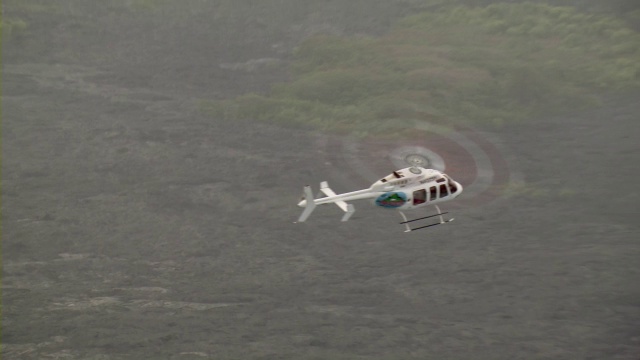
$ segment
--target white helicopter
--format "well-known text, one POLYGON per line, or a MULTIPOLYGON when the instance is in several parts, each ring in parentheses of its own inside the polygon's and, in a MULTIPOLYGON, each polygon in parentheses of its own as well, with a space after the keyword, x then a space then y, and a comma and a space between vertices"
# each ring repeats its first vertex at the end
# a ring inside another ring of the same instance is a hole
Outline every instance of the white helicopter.
POLYGON ((463 190, 462 186, 445 174, 437 170, 429 169, 414 165, 394 172, 372 184, 369 188, 341 194, 336 194, 328 185, 326 181, 321 182, 320 190, 326 197, 314 198, 310 186, 305 186, 303 198, 297 205, 305 208, 297 222, 305 222, 317 205, 334 203, 345 212, 342 221, 347 221, 355 211, 354 205, 346 203, 349 201, 365 199, 374 199, 374 205, 389 209, 397 209, 401 215, 407 232, 447 223, 453 221, 453 218, 445 220, 441 211, 437 204, 451 200, 459 196, 463 190), (437 214, 410 220, 406 217, 402 210, 409 210, 431 206, 435 206, 437 214), (439 216, 439 222, 414 228, 410 227, 409 223, 439 216))

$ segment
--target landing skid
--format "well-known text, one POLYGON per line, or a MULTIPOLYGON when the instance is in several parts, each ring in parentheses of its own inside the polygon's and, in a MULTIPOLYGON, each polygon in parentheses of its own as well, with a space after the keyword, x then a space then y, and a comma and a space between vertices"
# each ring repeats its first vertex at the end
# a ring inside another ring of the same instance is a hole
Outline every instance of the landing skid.
POLYGON ((445 224, 454 220, 453 218, 446 220, 442 217, 449 212, 441 212, 440 208, 436 205, 434 205, 437 210, 437 214, 432 215, 419 218, 411 220, 407 220, 407 218, 403 212, 399 211, 404 221, 399 224, 404 224, 406 228, 405 232, 409 232, 430 227, 434 226, 439 225, 445 224), (434 217, 439 217, 440 222, 435 223, 415 228, 410 228, 409 223, 434 217))

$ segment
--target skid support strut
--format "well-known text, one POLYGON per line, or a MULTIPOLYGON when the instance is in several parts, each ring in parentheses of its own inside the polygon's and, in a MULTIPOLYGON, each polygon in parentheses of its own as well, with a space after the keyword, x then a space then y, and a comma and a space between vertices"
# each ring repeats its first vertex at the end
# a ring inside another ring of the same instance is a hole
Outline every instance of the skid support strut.
POLYGON ((406 228, 405 232, 409 232, 425 228, 443 224, 450 222, 454 220, 454 218, 449 219, 445 221, 443 216, 449 212, 441 212, 440 208, 436 205, 434 205, 437 211, 437 214, 427 216, 418 218, 412 220, 408 220, 405 214, 401 211, 399 211, 404 221, 399 224, 404 224, 406 228), (425 219, 432 218, 434 217, 439 217, 440 222, 414 228, 410 227, 409 223, 425 219))

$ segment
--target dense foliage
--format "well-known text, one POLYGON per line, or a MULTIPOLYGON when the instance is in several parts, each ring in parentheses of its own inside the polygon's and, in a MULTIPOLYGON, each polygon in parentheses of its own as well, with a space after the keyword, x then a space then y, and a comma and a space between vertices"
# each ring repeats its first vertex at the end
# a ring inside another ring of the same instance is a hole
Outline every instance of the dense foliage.
POLYGON ((299 44, 293 60, 291 82, 277 85, 267 94, 249 94, 229 101, 208 103, 207 107, 214 115, 225 119, 252 118, 351 130, 359 124, 384 128, 402 126, 402 119, 427 118, 432 120, 485 121, 500 123, 530 116, 539 112, 572 109, 594 104, 593 94, 638 86, 639 36, 629 25, 631 20, 639 18, 636 1, 618 0, 609 2, 549 0, 547 5, 517 1, 490 5, 495 0, 354 0, 346 3, 291 0, 222 0, 210 1, 132 0, 112 2, 88 2, 84 0, 5 0, 1 25, 5 42, 4 63, 25 63, 33 59, 118 69, 135 83, 145 83, 159 77, 191 77, 194 84, 204 86, 215 80, 219 63, 232 63, 271 53, 278 57, 289 57, 283 53, 274 53, 275 46, 299 44), (609 10, 621 17, 605 16, 583 10, 609 10), (581 10, 554 5, 566 3, 579 5, 581 10), (457 6, 465 3, 477 6, 457 6))
POLYGON ((485 7, 466 7, 440 8, 410 16, 400 21, 389 34, 378 38, 361 37, 317 36, 307 40, 295 51, 292 82, 276 85, 268 95, 249 94, 232 100, 210 103, 208 109, 216 115, 227 119, 248 118, 309 124, 325 128, 353 129, 361 125, 383 128, 402 125, 402 120, 419 117, 443 121, 485 121, 499 123, 525 118, 546 111, 560 111, 593 105, 593 94, 637 87, 640 83, 640 36, 619 19, 607 16, 582 13, 573 8, 525 3, 521 4, 496 4, 485 7))

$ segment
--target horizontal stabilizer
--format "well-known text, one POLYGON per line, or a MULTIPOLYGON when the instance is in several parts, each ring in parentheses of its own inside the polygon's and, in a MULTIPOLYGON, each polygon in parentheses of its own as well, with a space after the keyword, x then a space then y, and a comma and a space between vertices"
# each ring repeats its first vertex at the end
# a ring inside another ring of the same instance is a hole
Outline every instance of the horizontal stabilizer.
MULTIPOLYGON (((333 190, 328 187, 328 182, 324 181, 320 183, 320 190, 327 196, 336 196, 336 194, 333 190)), ((348 212, 348 206, 346 202, 345 201, 337 200, 339 201, 335 201, 335 204, 340 207, 343 211, 348 212)))
POLYGON ((355 209, 353 205, 352 204, 348 204, 347 206, 347 210, 346 210, 344 215, 342 219, 340 220, 343 222, 348 221, 355 211, 355 209))
POLYGON ((348 204, 344 199, 353 200, 364 199, 380 195, 377 193, 371 193, 369 189, 365 189, 343 194, 337 194, 329 187, 327 182, 323 181, 320 185, 320 192, 321 193, 327 196, 314 199, 310 185, 305 186, 303 190, 303 198, 297 205, 304 208, 304 209, 297 222, 305 222, 317 205, 334 203, 345 212, 341 220, 343 222, 348 221, 355 211, 355 207, 351 204, 348 204))
MULTIPOLYGON (((333 202, 345 212, 345 213, 341 221, 348 221, 355 211, 355 207, 351 204, 347 204, 344 200, 337 200, 333 202)), ((328 185, 328 181, 323 181, 320 185, 320 189, 322 193, 323 193, 328 197, 336 196, 336 194, 328 185)))

